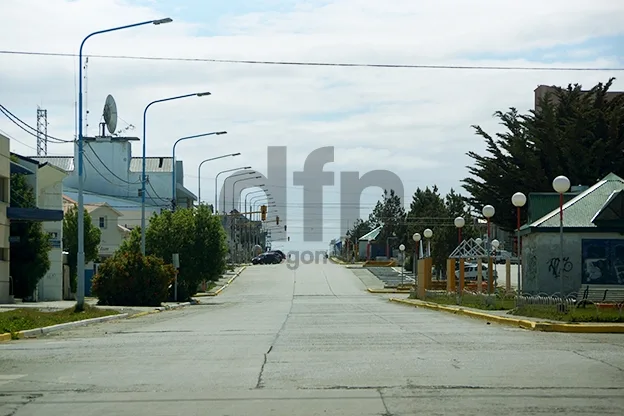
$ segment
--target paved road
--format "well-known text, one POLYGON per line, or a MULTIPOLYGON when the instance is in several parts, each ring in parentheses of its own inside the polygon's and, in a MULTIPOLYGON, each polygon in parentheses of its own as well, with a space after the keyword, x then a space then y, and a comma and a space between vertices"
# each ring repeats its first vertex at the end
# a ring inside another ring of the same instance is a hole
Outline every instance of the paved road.
POLYGON ((385 298, 364 292, 365 285, 350 271, 338 265, 303 265, 295 272, 282 265, 249 267, 221 296, 205 300, 205 304, 135 319, 80 328, 39 339, 0 344, 0 415, 26 416, 37 415, 226 415, 230 416, 299 415, 459 415, 544 414, 624 415, 624 337, 616 335, 577 335, 534 333, 432 311, 416 309, 389 303, 385 298))

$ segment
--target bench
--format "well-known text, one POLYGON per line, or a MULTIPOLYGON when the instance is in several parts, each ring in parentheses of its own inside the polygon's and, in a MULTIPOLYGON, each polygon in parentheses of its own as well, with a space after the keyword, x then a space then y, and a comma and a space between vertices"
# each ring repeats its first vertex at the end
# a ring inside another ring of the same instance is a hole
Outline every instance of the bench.
POLYGON ((583 307, 589 304, 594 304, 597 308, 604 307, 616 307, 621 310, 624 306, 624 288, 617 288, 594 286, 587 285, 584 289, 582 287, 579 292, 579 296, 576 303, 578 307, 583 307))

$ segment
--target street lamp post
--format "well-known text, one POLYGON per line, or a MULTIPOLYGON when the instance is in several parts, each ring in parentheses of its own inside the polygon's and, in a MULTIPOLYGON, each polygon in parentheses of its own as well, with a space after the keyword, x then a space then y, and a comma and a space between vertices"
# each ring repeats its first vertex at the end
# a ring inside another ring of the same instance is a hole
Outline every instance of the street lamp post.
POLYGON ((521 224, 521 208, 526 204, 527 200, 526 196, 521 192, 516 192, 511 199, 513 204, 516 208, 516 220, 517 224, 516 235, 516 251, 518 260, 517 269, 517 291, 519 297, 522 292, 522 278, 521 269, 522 265, 521 248, 520 230, 521 224))
POLYGON ((78 183, 78 201, 77 226, 78 230, 77 243, 77 289, 76 298, 77 302, 76 309, 82 310, 84 306, 85 278, 85 262, 84 239, 84 192, 83 155, 84 151, 83 126, 83 51, 86 41, 90 38, 96 35, 150 24, 159 25, 172 22, 172 18, 164 18, 162 19, 152 20, 96 31, 88 35, 82 40, 79 50, 79 65, 78 80, 79 84, 78 103, 78 183))
MULTIPOLYGON (((194 135, 180 138, 174 142, 172 149, 172 164, 173 162, 172 171, 172 207, 174 211, 177 205, 177 201, 176 172, 176 160, 175 156, 176 148, 179 142, 191 139, 204 137, 214 135, 222 135, 228 133, 225 131, 221 131, 217 132, 213 132, 194 135)), ((201 203, 201 199, 197 202, 201 203)), ((220 157, 225 157, 224 155, 220 157)))
MULTIPOLYGON (((228 154, 216 157, 206 159, 201 162, 198 167, 198 201, 200 205, 201 203, 201 167, 202 167, 204 163, 215 160, 221 159, 227 157, 233 157, 241 155, 241 153, 231 153, 233 154, 228 154)), ((215 206, 213 207, 213 211, 215 214, 217 209, 216 202, 216 198, 215 200, 215 206)), ((238 169, 233 169, 236 170, 238 169)), ((221 173, 223 172, 218 172, 221 173)))
MULTIPOLYGON (((234 245, 235 256, 238 261, 238 235, 236 223, 236 215, 233 218, 234 229, 233 227, 232 241, 234 245)), ((255 179, 260 179, 262 176, 259 175, 254 177, 248 178, 243 178, 233 182, 233 193, 232 210, 236 209, 235 208, 235 192, 236 184, 239 182, 255 179)), ((261 187, 266 186, 263 184, 257 186, 261 187)))
POLYGON ((423 234, 425 238, 426 240, 427 238, 427 257, 431 257, 431 239, 433 235, 433 231, 430 229, 428 228, 424 230, 423 234))
POLYGON ((415 284, 417 281, 417 258, 418 260, 419 247, 421 239, 421 235, 418 233, 414 233, 412 237, 414 242, 415 242, 415 248, 413 260, 413 272, 415 280, 415 284))
MULTIPOLYGON (((228 179, 230 179, 242 176, 248 175, 257 174, 257 172, 253 171, 249 172, 244 172, 232 175, 229 176, 225 178, 223 186, 223 213, 227 215, 226 206, 226 198, 225 185, 228 179)), ((234 207, 234 203, 233 201, 233 205, 234 207)))
POLYGON ((570 189, 570 181, 566 176, 560 175, 555 178, 552 183, 553 188, 559 195, 559 221, 560 225, 559 229, 560 245, 559 272, 559 276, 561 288, 562 311, 565 311, 565 303, 564 292, 565 288, 564 283, 564 259, 563 218, 564 193, 570 189))
POLYGON ((406 248, 404 244, 399 245, 399 249, 401 253, 402 262, 401 273, 401 285, 405 284, 404 283, 404 276, 405 256, 405 248, 406 248))
POLYGON ((143 113, 143 134, 142 153, 141 198, 141 251, 143 255, 145 255, 146 237, 146 217, 145 213, 146 203, 146 184, 147 180, 146 173, 146 126, 147 112, 150 107, 155 104, 165 102, 191 97, 202 97, 211 95, 211 92, 201 92, 197 93, 194 93, 171 97, 155 100, 147 104, 143 113))
POLYGON ((492 249, 491 238, 491 217, 493 217, 495 213, 495 208, 491 205, 485 205, 482 209, 482 215, 486 218, 487 224, 487 240, 489 247, 486 244, 486 249, 488 253, 488 294, 491 294, 493 287, 493 267, 491 253, 492 249))
MULTIPOLYGON (((232 210, 234 210, 236 206, 235 203, 235 191, 237 183, 244 181, 258 179, 262 178, 263 177, 259 175, 257 176, 246 178, 244 178, 234 181, 232 187, 233 191, 232 193, 233 197, 232 204, 232 210)), ((262 184, 258 185, 255 185, 255 187, 264 187, 265 185, 266 184, 262 184)))
MULTIPOLYGON (((214 202, 215 206, 214 208, 216 213, 218 213, 218 178, 221 174, 240 170, 244 170, 251 169, 251 166, 245 166, 247 167, 242 167, 230 169, 218 172, 216 176, 215 177, 215 181, 214 202)), ((254 172, 247 172, 244 174, 249 174, 254 172)))
POLYGON ((461 244, 462 240, 462 227, 464 227, 465 223, 465 221, 463 217, 458 217, 454 219, 454 224, 458 230, 458 243, 461 244))

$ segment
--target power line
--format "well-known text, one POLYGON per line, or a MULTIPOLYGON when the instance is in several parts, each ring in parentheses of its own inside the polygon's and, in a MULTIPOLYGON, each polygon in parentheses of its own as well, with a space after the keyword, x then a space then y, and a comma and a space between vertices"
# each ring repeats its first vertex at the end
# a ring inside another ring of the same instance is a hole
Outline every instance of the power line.
MULTIPOLYGON (((337 67, 360 67, 369 68, 406 69, 471 70, 492 70, 535 71, 624 71, 624 67, 555 67, 533 66, 498 66, 476 65, 442 65, 420 64, 383 64, 361 63, 340 63, 318 62, 288 61, 256 60, 244 60, 222 59, 166 57, 119 55, 83 55, 86 57, 109 59, 180 62, 196 62, 213 63, 292 66, 337 67)), ((77 57, 79 54, 69 53, 61 53, 34 51, 10 50, 0 50, 0 54, 9 55, 35 56, 56 57, 77 57)))

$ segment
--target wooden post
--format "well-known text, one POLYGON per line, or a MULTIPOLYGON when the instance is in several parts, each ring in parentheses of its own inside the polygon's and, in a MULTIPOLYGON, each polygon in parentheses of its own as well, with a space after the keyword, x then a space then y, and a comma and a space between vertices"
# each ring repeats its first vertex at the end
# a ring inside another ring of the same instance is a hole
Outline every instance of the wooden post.
POLYGON ((465 285, 465 262, 464 258, 460 258, 459 267, 459 291, 460 295, 463 294, 464 289, 465 285))
POLYGON ((480 257, 477 261, 477 293, 482 293, 482 278, 483 280, 482 271, 482 260, 480 257))
POLYGON ((455 292, 456 288, 456 282, 455 271, 456 259, 452 258, 448 258, 450 259, 447 259, 447 292, 455 292))
POLYGON ((418 299, 422 300, 426 300, 427 281, 426 270, 426 263, 425 259, 419 259, 417 263, 418 271, 418 278, 417 295, 418 299))
POLYGON ((494 267, 493 258, 490 256, 488 259, 488 294, 493 294, 494 290, 494 267))
POLYGON ((511 259, 507 257, 505 265, 506 279, 506 291, 509 292, 511 291, 511 259))

